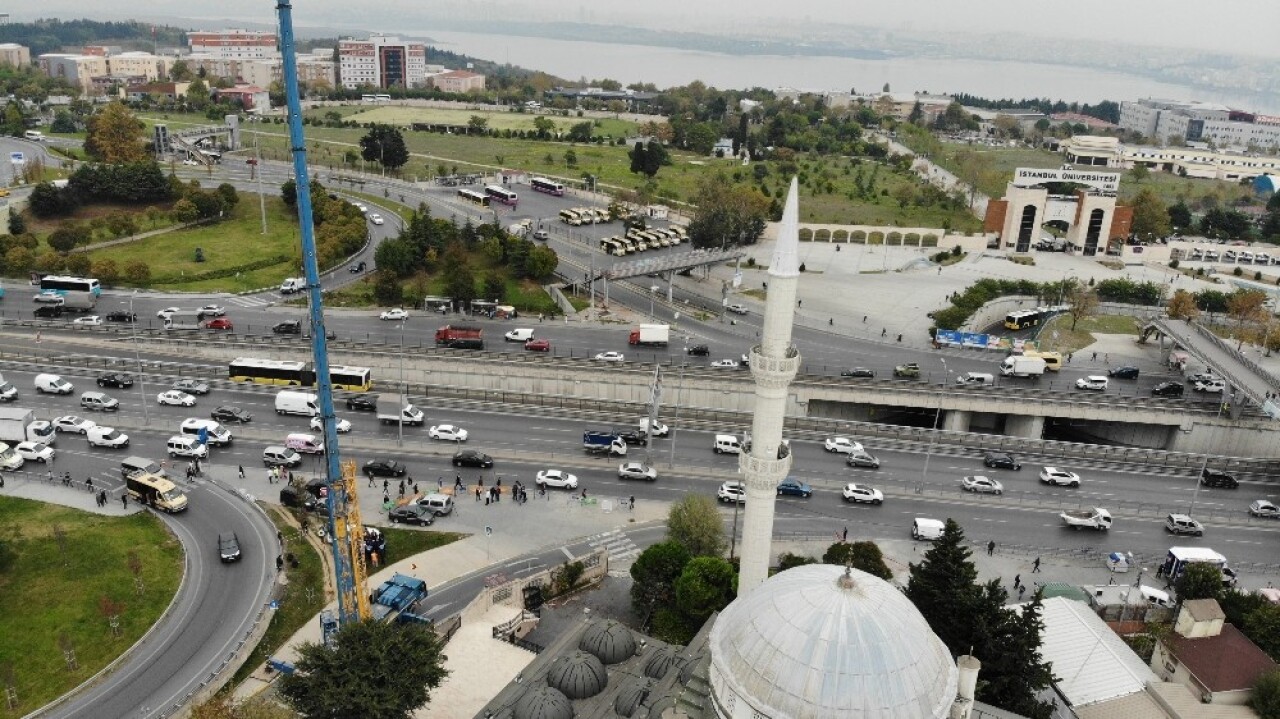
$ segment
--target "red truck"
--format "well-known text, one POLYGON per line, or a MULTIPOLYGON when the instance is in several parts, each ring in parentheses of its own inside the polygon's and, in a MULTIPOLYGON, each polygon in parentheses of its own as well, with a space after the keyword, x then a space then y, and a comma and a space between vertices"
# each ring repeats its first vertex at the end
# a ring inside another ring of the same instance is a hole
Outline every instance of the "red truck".
POLYGON ((482 334, 482 328, 474 325, 447 325, 437 330, 435 337, 435 342, 439 346, 462 349, 484 349, 482 334))

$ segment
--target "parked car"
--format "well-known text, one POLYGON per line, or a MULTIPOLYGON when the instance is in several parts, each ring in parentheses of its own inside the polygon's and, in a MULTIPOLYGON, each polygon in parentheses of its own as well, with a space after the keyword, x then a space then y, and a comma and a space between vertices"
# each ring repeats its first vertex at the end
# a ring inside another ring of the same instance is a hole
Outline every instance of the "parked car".
POLYGON ((1252 516, 1263 518, 1280 518, 1280 507, 1268 500, 1260 499, 1251 503, 1249 511, 1252 516))
POLYGON ((429 526, 434 522, 435 512, 429 508, 416 503, 409 503, 402 506, 395 507, 388 512, 388 518, 391 523, 403 523, 421 526, 429 526))
POLYGON ((1042 470, 1039 475, 1040 482, 1051 485, 1059 486, 1078 487, 1081 485, 1081 477, 1076 473, 1050 466, 1046 466, 1042 470))
POLYGON ((217 543, 220 560, 224 563, 239 561, 242 555, 240 545, 237 534, 234 531, 229 533, 219 533, 217 543))
POLYGON ((171 384, 171 389, 173 389, 196 395, 204 395, 209 393, 210 389, 208 384, 192 379, 180 379, 171 384))
POLYGON ((709 365, 713 368, 729 368, 736 369, 740 367, 739 361, 732 359, 722 359, 714 361, 709 365))
POLYGON ((861 485, 854 483, 849 483, 843 488, 842 493, 843 498, 846 502, 861 503, 869 503, 875 505, 880 505, 883 501, 883 495, 882 491, 865 485, 861 485))
POLYGON ((210 413, 211 419, 219 422, 228 423, 246 423, 252 421, 252 415, 243 409, 237 406, 226 405, 217 407, 210 413))
POLYGON ((404 476, 407 472, 407 468, 399 462, 394 460, 387 460, 375 459, 365 463, 363 467, 363 472, 366 476, 397 477, 404 476))
POLYGON ((986 468, 998 468, 1019 471, 1022 465, 1011 455, 1006 453, 987 453, 984 458, 983 463, 986 468))
POLYGON ((346 406, 349 411, 376 411, 377 407, 376 398, 365 395, 359 395, 350 397, 346 400, 346 406))
POLYGON ((1187 515, 1183 514, 1174 513, 1167 515, 1165 525, 1166 530, 1174 534, 1185 534, 1195 536, 1203 536, 1204 530, 1201 523, 1187 515))
POLYGON ((1169 381, 1160 383, 1153 388, 1151 394, 1155 397, 1183 397, 1185 388, 1182 383, 1169 381))
POLYGON ((571 489, 576 489, 578 486, 578 479, 575 475, 555 469, 547 469, 537 472, 535 479, 535 483, 540 487, 557 487, 571 489))
POLYGON ((452 465, 455 467, 470 467, 486 469, 494 466, 493 459, 488 455, 475 449, 464 449, 455 453, 452 459, 452 465))
POLYGON ((805 498, 811 497, 812 489, 810 485, 793 478, 787 478, 778 484, 776 490, 777 496, 797 496, 805 498))
POLYGON ((549 352, 551 348, 551 344, 549 340, 545 339, 532 339, 524 343, 524 349, 530 351, 549 352))
POLYGON ((746 490, 744 483, 736 481, 725 481, 717 490, 717 500, 724 503, 744 503, 746 498, 745 494, 746 490))
POLYGON ((1122 366, 1109 370, 1108 377, 1114 377, 1118 379, 1137 379, 1140 373, 1139 368, 1132 366, 1122 366))
POLYGON ((122 388, 129 388, 133 386, 134 382, 132 376, 126 373, 109 373, 101 375, 97 378, 96 383, 99 387, 122 388))
POLYGON ((1239 484, 1238 480, 1232 475, 1226 472, 1206 467, 1203 471, 1201 479, 1201 484, 1206 487, 1219 488, 1234 489, 1238 488, 1239 484))
POLYGON ((230 331, 234 330, 234 326, 230 318, 224 317, 219 317, 214 319, 207 321, 203 325, 205 329, 230 331))
POLYGON ((618 472, 619 479, 630 479, 648 481, 655 481, 657 477, 657 473, 654 468, 641 462, 627 462, 619 465, 618 472))
POLYGON ((977 493, 990 493, 998 495, 1002 494, 1003 490, 1002 482, 979 475, 975 476, 967 476, 962 479, 962 488, 966 491, 977 493))
POLYGON ((741 304, 731 304, 726 306, 726 310, 732 313, 742 315, 746 315, 749 311, 747 307, 741 304))
POLYGON ((1092 375, 1077 379, 1075 385, 1077 389, 1097 391, 1105 391, 1108 387, 1109 382, 1107 376, 1092 375))
POLYGON ((893 373, 894 377, 899 378, 919 378, 921 375, 921 370, 918 363, 907 363, 895 367, 893 373))
POLYGON ((840 373, 842 377, 853 378, 875 378, 875 371, 867 368, 853 368, 851 369, 844 370, 840 373))
POLYGON ((687 354, 693 356, 709 356, 709 346, 702 344, 704 345, 695 345, 687 348, 687 354))
POLYGON ((196 401, 194 396, 178 390, 168 390, 157 395, 157 402, 162 405, 193 407, 196 401))
POLYGON ((90 315, 77 318, 72 321, 72 325, 85 326, 100 326, 104 323, 102 319, 99 315, 90 315))

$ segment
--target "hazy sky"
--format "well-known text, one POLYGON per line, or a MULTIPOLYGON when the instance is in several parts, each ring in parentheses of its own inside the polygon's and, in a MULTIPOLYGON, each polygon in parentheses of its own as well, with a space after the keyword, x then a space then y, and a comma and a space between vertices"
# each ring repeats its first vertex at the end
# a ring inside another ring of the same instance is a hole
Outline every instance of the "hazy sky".
MULTIPOLYGON (((954 33, 994 31, 1171 46, 1280 58, 1276 32, 1280 25, 1280 3, 1275 0, 1078 0, 1053 3, 1034 0, 897 0, 874 3, 856 0, 803 0, 791 4, 769 0, 647 0, 639 5, 612 0, 465 0, 467 9, 518 19, 581 20, 600 23, 617 22, 706 30, 719 26, 745 27, 773 19, 881 27, 888 29, 954 33)), ((17 19, 29 19, 34 15, 63 18, 121 16, 192 16, 273 22, 274 0, 220 0, 215 3, 193 3, 188 0, 43 0, 35 5, 15 4, 5 9, 17 19)), ((293 0, 296 26, 325 25, 395 32, 409 17, 460 6, 413 0, 293 0)))

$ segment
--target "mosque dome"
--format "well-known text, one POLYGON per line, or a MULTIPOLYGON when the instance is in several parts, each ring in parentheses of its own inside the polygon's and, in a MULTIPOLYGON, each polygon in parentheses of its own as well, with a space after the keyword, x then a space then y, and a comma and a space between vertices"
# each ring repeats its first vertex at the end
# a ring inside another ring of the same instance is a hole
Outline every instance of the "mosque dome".
POLYGON ((920 613, 898 588, 870 574, 834 565, 815 564, 798 567, 777 574, 726 607, 716 619, 709 636, 711 688, 719 704, 736 716, 748 715, 734 708, 743 702, 760 715, 801 719, 942 719, 947 717, 957 692, 957 668, 947 647, 932 631, 920 613))
POLYGON ((606 665, 615 664, 622 662, 634 655, 636 650, 636 640, 631 630, 624 625, 614 620, 595 621, 583 634, 578 648, 593 655, 606 665))
POLYGON ((594 696, 604 689, 608 681, 604 666, 594 655, 578 650, 557 658, 550 666, 547 676, 547 681, 550 686, 554 687, 570 699, 582 699, 594 696))
POLYGON ((515 719, 573 719, 574 713, 572 704, 568 698, 558 690, 549 686, 532 686, 516 700, 512 714, 515 719))

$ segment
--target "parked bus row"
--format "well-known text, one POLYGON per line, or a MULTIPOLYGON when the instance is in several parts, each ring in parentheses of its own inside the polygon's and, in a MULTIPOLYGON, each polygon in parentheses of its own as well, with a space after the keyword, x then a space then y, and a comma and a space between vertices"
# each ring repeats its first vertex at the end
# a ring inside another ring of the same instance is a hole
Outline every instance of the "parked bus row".
POLYGON ((581 207, 567 209, 559 211, 559 217, 562 222, 572 226, 577 226, 608 223, 613 219, 606 209, 581 207))
POLYGON ((600 240, 600 249, 608 254, 620 256, 652 249, 678 245, 688 237, 682 227, 665 228, 645 230, 631 229, 623 236, 608 237, 600 240))

